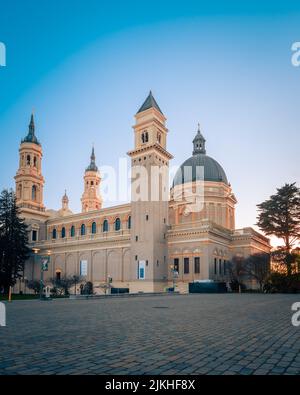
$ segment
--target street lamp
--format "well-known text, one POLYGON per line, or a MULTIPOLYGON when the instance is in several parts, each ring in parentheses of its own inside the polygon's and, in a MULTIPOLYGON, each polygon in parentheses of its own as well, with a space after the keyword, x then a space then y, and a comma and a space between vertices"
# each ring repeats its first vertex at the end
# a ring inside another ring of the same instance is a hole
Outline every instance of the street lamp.
MULTIPOLYGON (((45 268, 43 264, 41 265, 42 279, 43 281, 43 275, 44 271, 48 271, 48 267, 50 263, 50 258, 52 250, 51 252, 50 248, 48 251, 47 249, 47 259, 48 257, 47 263, 45 268)), ((50 295, 50 292, 48 297, 46 294, 47 299, 50 295)))

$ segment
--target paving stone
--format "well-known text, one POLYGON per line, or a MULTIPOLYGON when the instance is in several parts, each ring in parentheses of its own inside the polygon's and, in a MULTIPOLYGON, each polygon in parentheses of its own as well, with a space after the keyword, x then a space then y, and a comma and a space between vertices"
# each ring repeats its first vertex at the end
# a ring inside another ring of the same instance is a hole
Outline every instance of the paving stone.
POLYGON ((296 295, 249 295, 220 294, 216 295, 195 294, 186 296, 160 296, 117 299, 85 300, 80 301, 56 300, 48 304, 35 301, 15 301, 7 306, 7 328, 0 328, 0 375, 23 374, 29 375, 36 374, 181 374, 198 374, 247 375, 256 374, 300 374, 300 340, 299 333, 291 324, 291 305, 300 298, 296 295), (167 309, 152 309, 157 306, 169 307, 167 309))

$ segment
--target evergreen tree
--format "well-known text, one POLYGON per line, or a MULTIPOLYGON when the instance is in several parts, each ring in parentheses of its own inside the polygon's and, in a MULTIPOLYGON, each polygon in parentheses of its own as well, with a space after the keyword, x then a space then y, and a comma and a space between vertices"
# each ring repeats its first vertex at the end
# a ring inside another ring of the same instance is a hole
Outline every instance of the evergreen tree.
POLYGON ((9 287, 15 284, 17 279, 21 277, 24 269, 24 264, 29 255, 27 228, 24 222, 20 217, 19 209, 16 204, 16 198, 13 191, 3 190, 0 196, 0 289, 4 289, 7 294, 9 287))
POLYGON ((288 275, 290 275, 293 261, 293 254, 291 254, 292 248, 296 242, 300 240, 300 189, 296 187, 296 183, 286 184, 282 187, 277 189, 277 193, 264 202, 258 205, 258 209, 259 211, 257 224, 261 230, 265 232, 266 235, 274 235, 284 241, 284 246, 280 247, 274 255, 277 259, 279 256, 281 260, 286 267, 288 275))

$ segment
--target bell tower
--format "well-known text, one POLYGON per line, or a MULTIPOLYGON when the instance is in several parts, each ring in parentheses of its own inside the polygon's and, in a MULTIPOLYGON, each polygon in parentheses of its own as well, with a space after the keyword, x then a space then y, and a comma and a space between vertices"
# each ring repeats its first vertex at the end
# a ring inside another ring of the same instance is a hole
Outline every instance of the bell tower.
POLYGON ((42 147, 35 134, 35 128, 34 117, 32 113, 27 136, 21 141, 19 152, 19 168, 15 176, 16 192, 17 203, 21 210, 22 216, 26 219, 46 220, 48 216, 45 212, 45 207, 43 203, 43 196, 44 178, 42 174, 42 147))
POLYGON ((101 178, 98 169, 96 165, 95 159, 94 146, 92 152, 90 159, 90 165, 86 169, 84 177, 84 191, 81 199, 82 205, 82 212, 87 212, 101 209, 102 205, 102 199, 99 193, 99 189, 101 178))
POLYGON ((166 119, 151 92, 135 116, 136 122, 134 126, 135 148, 127 154, 131 157, 132 176, 131 187, 131 217, 132 221, 131 234, 131 264, 133 268, 132 273, 136 273, 136 277, 133 279, 135 291, 159 291, 164 289, 167 280, 168 266, 167 242, 166 236, 168 221, 169 176, 168 165, 172 156, 166 149, 167 135, 168 131, 165 125, 166 119))

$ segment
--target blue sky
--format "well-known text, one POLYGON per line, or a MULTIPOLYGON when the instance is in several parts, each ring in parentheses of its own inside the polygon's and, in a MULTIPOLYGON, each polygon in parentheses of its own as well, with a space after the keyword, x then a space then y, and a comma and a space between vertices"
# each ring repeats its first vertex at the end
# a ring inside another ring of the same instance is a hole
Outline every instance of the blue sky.
POLYGON ((150 1, 53 1, 1 1, 0 17, 0 42, 5 43, 7 50, 7 67, 0 67, 0 109, 1 159, 0 188, 13 187, 18 163, 18 148, 21 138, 26 135, 31 111, 35 109, 36 131, 44 149, 43 170, 46 181, 44 194, 47 207, 57 209, 66 187, 73 211, 79 211, 84 169, 88 164, 92 144, 94 142, 98 165, 117 165, 118 159, 133 147, 133 131, 134 115, 151 88, 157 101, 168 119, 168 149, 174 156, 173 164, 179 165, 191 155, 193 138, 199 121, 207 143, 207 154, 219 161, 224 168, 238 200, 236 219, 237 227, 252 226, 256 220, 256 204, 264 200, 285 182, 300 182, 299 129, 300 69, 291 65, 291 44, 300 40, 300 4, 296 2, 252 2, 150 1))

